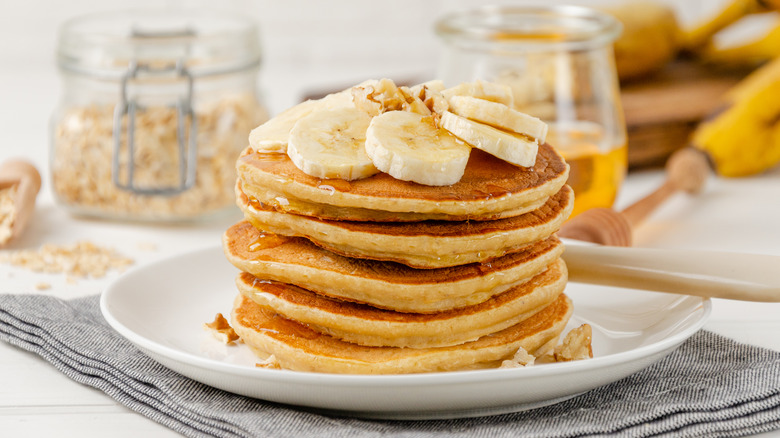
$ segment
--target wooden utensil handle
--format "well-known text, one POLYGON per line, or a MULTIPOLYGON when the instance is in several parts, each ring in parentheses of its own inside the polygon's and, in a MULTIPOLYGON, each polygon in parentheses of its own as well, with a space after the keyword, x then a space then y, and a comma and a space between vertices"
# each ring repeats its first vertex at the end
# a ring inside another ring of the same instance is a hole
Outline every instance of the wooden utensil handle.
POLYGON ((627 220, 619 213, 607 208, 593 208, 583 212, 566 223, 558 233, 561 237, 605 245, 618 246, 632 246, 632 231, 631 226, 627 220))
POLYGON ((780 278, 777 274, 777 268, 780 264, 780 256, 700 251, 665 250, 640 248, 628 248, 571 244, 566 247, 563 257, 569 269, 569 281, 696 296, 760 302, 780 302, 780 278))
POLYGON ((14 159, 3 162, 0 166, 0 184, 5 185, 12 183, 21 185, 19 190, 26 190, 37 194, 41 186, 41 177, 35 166, 27 161, 20 159, 14 159))
POLYGON ((709 161, 703 152, 690 148, 685 148, 677 151, 669 158, 666 164, 666 180, 659 188, 620 212, 630 224, 634 227, 640 224, 651 213, 672 194, 678 191, 684 191, 693 194, 699 193, 704 186, 711 171, 709 161))
MULTIPOLYGON (((35 201, 41 186, 41 177, 35 166, 28 162, 20 159, 5 161, 0 167, 0 188, 16 185, 16 191, 13 201, 14 203, 15 215, 11 231, 11 236, 9 240, 17 237, 23 232, 30 220, 34 211, 35 201)), ((8 241, 0 243, 1 246, 8 241)))

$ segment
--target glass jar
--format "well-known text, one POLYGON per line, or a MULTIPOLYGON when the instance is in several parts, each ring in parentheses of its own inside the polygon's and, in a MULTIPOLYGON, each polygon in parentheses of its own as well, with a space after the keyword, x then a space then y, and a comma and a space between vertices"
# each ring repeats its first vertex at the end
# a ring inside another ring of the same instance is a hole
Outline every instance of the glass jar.
POLYGON ((444 44, 438 75, 448 86, 478 79, 505 84, 513 88, 515 109, 541 118, 549 124, 548 142, 563 154, 571 168, 568 182, 576 192, 573 216, 591 207, 611 207, 627 170, 627 142, 612 45, 621 32, 621 24, 611 16, 588 8, 573 6, 552 7, 488 7, 452 13, 436 22, 436 32, 444 44))
POLYGON ((57 58, 62 84, 62 94, 51 124, 50 165, 53 192, 56 200, 74 214, 126 220, 176 221, 206 218, 234 206, 235 160, 246 145, 249 131, 268 117, 257 90, 260 53, 258 30, 254 22, 241 17, 210 13, 147 11, 127 11, 83 16, 66 22, 60 29, 57 58))

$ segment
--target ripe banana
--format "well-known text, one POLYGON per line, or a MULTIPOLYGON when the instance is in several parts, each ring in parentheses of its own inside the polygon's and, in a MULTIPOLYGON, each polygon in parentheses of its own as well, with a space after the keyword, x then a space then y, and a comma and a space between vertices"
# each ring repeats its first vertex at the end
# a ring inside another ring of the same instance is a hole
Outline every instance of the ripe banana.
POLYGON ((681 38, 681 44, 687 51, 696 52, 711 42, 713 36, 720 31, 746 16, 751 14, 767 12, 773 10, 780 10, 780 0, 733 0, 722 9, 713 17, 682 33, 681 38))
POLYGON ((658 2, 644 1, 631 1, 605 9, 623 24, 623 31, 614 44, 615 59, 618 76, 621 80, 633 79, 643 76, 659 69, 676 56, 679 47, 680 29, 674 12, 670 7, 658 2))
POLYGON ((350 89, 340 92, 331 94, 321 99, 315 100, 308 100, 284 111, 251 131, 249 135, 249 144, 256 152, 273 153, 286 153, 290 131, 298 120, 318 110, 344 108, 353 106, 350 89))
POLYGON ((289 133, 289 139, 287 147, 287 154, 295 165, 306 174, 320 178, 338 178, 346 180, 365 178, 379 172, 365 152, 366 134, 371 118, 368 114, 355 108, 319 109, 297 120, 289 133))
POLYGON ((755 67, 765 62, 770 59, 780 56, 780 23, 761 38, 742 45, 722 48, 717 47, 713 44, 709 44, 703 49, 699 55, 701 60, 708 63, 733 67, 755 67))
POLYGON ((482 123, 476 122, 447 111, 442 115, 440 123, 443 128, 470 145, 506 161, 519 166, 529 167, 534 165, 538 149, 538 143, 522 135, 508 132, 497 129, 482 123))
POLYGON ((484 123, 497 128, 525 135, 540 143, 545 141, 549 125, 539 119, 511 108, 505 105, 469 96, 454 96, 449 99, 449 111, 455 114, 471 120, 484 123))
POLYGON ((727 95, 728 107, 699 125, 693 135, 692 140, 693 145, 705 151, 710 155, 717 171, 720 175, 734 177, 755 174, 773 167, 780 161, 780 98, 780 57, 753 72, 741 82, 727 95))
POLYGON ((405 111, 389 111, 373 118, 368 127, 365 144, 366 152, 377 168, 399 180, 411 181, 426 185, 441 186, 454 184, 463 176, 471 148, 444 130, 435 126, 433 117, 405 111))

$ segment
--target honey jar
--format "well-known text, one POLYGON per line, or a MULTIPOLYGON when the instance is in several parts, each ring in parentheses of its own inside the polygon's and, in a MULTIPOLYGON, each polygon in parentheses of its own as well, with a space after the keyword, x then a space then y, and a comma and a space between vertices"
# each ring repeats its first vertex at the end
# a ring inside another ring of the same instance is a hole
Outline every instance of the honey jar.
POLYGON ((548 7, 486 7, 456 12, 442 17, 436 24, 436 31, 443 45, 438 75, 447 86, 478 79, 505 84, 512 88, 516 109, 540 118, 549 124, 548 142, 564 156, 571 167, 568 183, 575 191, 575 203, 573 216, 589 208, 612 206, 627 170, 627 143, 612 44, 621 32, 621 24, 612 16, 589 8, 574 6, 548 7))
POLYGON ((59 32, 57 59, 62 86, 60 100, 51 120, 50 164, 53 193, 57 202, 74 214, 113 219, 151 221, 185 221, 211 217, 234 207, 235 160, 247 143, 248 132, 268 117, 259 93, 257 79, 261 57, 258 29, 255 23, 245 18, 219 13, 201 12, 125 11, 82 16, 63 23, 59 32))

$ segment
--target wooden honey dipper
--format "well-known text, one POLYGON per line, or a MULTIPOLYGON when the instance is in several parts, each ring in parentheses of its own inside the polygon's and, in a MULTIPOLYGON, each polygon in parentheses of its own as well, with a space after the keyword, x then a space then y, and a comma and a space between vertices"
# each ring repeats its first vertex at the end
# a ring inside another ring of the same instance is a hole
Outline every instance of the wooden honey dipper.
POLYGON ((612 246, 632 246, 632 230, 637 226, 655 209, 672 194, 681 190, 691 194, 698 194, 703 187, 710 173, 711 169, 708 159, 704 153, 689 147, 677 151, 668 159, 665 167, 667 176, 665 182, 656 190, 620 212, 607 208, 595 208, 587 210, 565 223, 558 234, 562 237, 612 246))
POLYGON ((14 217, 9 224, 11 228, 9 233, 5 235, 0 235, 0 248, 20 235, 28 224, 34 210, 36 198, 41 186, 41 176, 35 167, 29 162, 18 159, 5 161, 0 167, 0 190, 16 186, 16 189, 11 199, 14 217))

